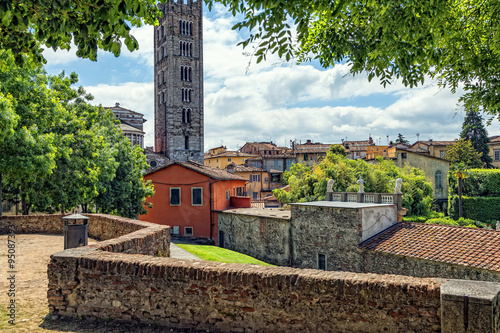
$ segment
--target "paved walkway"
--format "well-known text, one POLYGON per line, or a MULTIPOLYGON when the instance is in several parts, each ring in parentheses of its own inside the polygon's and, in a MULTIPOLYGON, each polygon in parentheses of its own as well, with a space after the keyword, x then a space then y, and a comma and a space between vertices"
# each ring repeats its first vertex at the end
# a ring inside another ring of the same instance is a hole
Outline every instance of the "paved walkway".
POLYGON ((196 260, 203 260, 198 257, 181 248, 172 242, 170 245, 170 252, 171 250, 170 257, 173 258, 179 259, 196 260))

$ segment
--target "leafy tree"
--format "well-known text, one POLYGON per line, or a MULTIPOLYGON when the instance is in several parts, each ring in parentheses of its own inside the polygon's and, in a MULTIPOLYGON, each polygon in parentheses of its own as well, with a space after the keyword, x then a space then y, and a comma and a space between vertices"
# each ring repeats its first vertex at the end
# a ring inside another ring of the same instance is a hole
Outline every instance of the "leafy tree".
POLYGON ((405 139, 405 137, 400 133, 398 133, 398 138, 394 141, 397 143, 407 145, 409 144, 409 141, 405 139))
POLYGON ((115 56, 119 55, 123 42, 130 51, 138 49, 138 41, 130 34, 131 26, 140 27, 143 23, 150 24, 157 24, 157 17, 162 14, 158 9, 156 0, 85 0, 77 1, 11 0, 0 2, 0 49, 11 50, 18 64, 23 62, 22 54, 30 54, 39 62, 43 61, 41 45, 55 49, 69 49, 72 42, 78 47, 77 56, 96 60, 98 48, 103 50, 112 52, 115 56))
POLYGON ((467 169, 472 168, 482 168, 485 164, 481 160, 481 155, 472 145, 471 141, 467 140, 463 138, 458 139, 460 140, 455 140, 455 143, 450 146, 448 146, 444 158, 448 160, 452 165, 456 165, 463 164, 463 168, 467 169))
POLYGON ((358 191, 357 179, 361 176, 364 181, 365 192, 382 193, 392 193, 394 189, 396 178, 403 178, 403 206, 409 210, 408 215, 425 215, 429 213, 432 200, 432 187, 426 180, 424 172, 419 169, 409 167, 399 168, 390 160, 385 160, 380 157, 377 158, 378 163, 373 165, 366 163, 363 159, 351 160, 340 154, 335 154, 329 150, 326 157, 317 165, 310 167, 300 164, 293 164, 289 172, 285 172, 284 178, 288 180, 290 187, 290 192, 285 194, 283 190, 273 190, 275 197, 283 203, 325 200, 327 183, 329 179, 334 179, 333 191, 339 192, 350 191, 354 192, 358 191))
POLYGON ((481 154, 481 160, 487 168, 492 168, 492 159, 489 155, 489 148, 488 144, 490 140, 489 140, 487 131, 483 123, 483 119, 479 112, 475 111, 471 108, 470 108, 465 117, 462 128, 462 132, 460 133, 460 137, 471 142, 472 146, 475 150, 481 154))
MULTIPOLYGON (((4 131, 4 136, 0 143, 0 178, 10 186, 18 189, 20 194, 23 214, 27 214, 29 209, 27 193, 27 184, 35 180, 40 179, 50 174, 55 166, 55 156, 57 149, 54 135, 51 131, 51 126, 62 119, 65 110, 57 102, 55 94, 47 87, 48 81, 42 68, 32 62, 27 62, 23 68, 13 65, 14 59, 10 52, 0 51, 0 93, 10 101, 10 119, 17 119, 12 125, 10 131, 4 131)), ((8 112, 2 111, 4 115, 8 112)))
POLYGON ((76 74, 48 77, 42 67, 28 60, 23 66, 16 66, 13 58, 8 51, 0 51, 0 106, 3 118, 12 120, 10 125, 1 125, 3 129, 0 139, 0 172, 2 183, 8 191, 8 199, 15 201, 20 197, 23 214, 28 214, 31 207, 43 212, 68 211, 79 205, 85 207, 92 206, 96 201, 101 204, 104 197, 107 205, 102 205, 101 211, 132 217, 144 212, 144 198, 153 196, 153 186, 143 181, 143 174, 147 167, 146 158, 139 147, 133 148, 130 142, 119 129, 111 112, 87 103, 93 98, 82 88, 75 89, 71 86, 77 82, 76 74))
POLYGON ((347 62, 353 75, 366 71, 370 80, 376 76, 384 86, 399 77, 405 85, 412 87, 423 83, 426 77, 437 78, 442 86, 449 86, 454 93, 462 83, 466 92, 462 99, 468 107, 472 105, 482 105, 488 113, 497 113, 500 108, 500 96, 497 91, 500 74, 500 22, 498 18, 500 2, 493 0, 439 1, 406 0, 402 2, 389 0, 371 1, 309 1, 293 0, 276 2, 259 0, 205 0, 211 6, 216 3, 225 4, 233 15, 243 14, 243 18, 233 29, 249 29, 250 33, 247 39, 240 43, 244 46, 254 45, 257 62, 265 59, 268 53, 276 53, 287 60, 297 57, 301 62, 316 57, 324 67, 347 62), (296 34, 293 33, 292 25, 296 25, 296 34))
POLYGON ((334 154, 339 154, 343 156, 347 156, 347 152, 345 148, 341 145, 335 144, 330 146, 329 151, 334 154))

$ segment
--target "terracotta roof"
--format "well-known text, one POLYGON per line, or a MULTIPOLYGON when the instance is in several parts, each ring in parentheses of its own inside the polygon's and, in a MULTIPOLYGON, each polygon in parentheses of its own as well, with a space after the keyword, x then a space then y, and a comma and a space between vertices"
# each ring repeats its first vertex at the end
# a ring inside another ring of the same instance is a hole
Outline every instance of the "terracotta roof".
MULTIPOLYGON (((437 146, 447 146, 452 145, 456 142, 454 140, 452 141, 439 141, 433 140, 433 141, 432 145, 437 146)), ((411 145, 411 147, 413 147, 418 144, 423 144, 429 146, 431 145, 429 140, 425 141, 418 141, 411 145)))
POLYGON ((295 148, 295 152, 298 153, 326 153, 330 147, 332 145, 330 144, 303 144, 301 145, 296 145, 295 148))
POLYGON ((489 137, 491 143, 500 143, 500 135, 496 135, 498 136, 493 136, 489 137))
POLYGON ((259 155, 257 155, 242 153, 238 151, 228 151, 218 154, 208 154, 208 156, 205 155, 204 159, 205 158, 210 158, 229 157, 255 157, 259 155))
POLYGON ((264 169, 262 169, 257 167, 249 166, 239 165, 233 167, 234 172, 268 172, 264 169))
POLYGON ((113 106, 111 107, 103 107, 104 109, 113 111, 123 111, 128 112, 130 113, 139 115, 144 116, 143 114, 138 112, 127 109, 120 106, 113 106))
POLYGON ((342 145, 347 146, 368 146, 375 145, 373 141, 371 143, 370 140, 363 140, 361 141, 344 141, 342 144, 342 145))
MULTIPOLYGON (((279 150, 279 149, 274 143, 268 142, 248 142, 244 145, 250 145, 255 147, 256 149, 261 150, 279 150)), ((243 145, 242 149, 244 147, 243 145)))
POLYGON ((500 271, 500 257, 497 253, 500 246, 500 232, 493 230, 453 226, 416 223, 399 223, 366 241, 358 246, 363 249, 404 256, 441 262, 489 270, 500 271))
POLYGON ((244 178, 230 173, 225 170, 211 167, 203 165, 193 161, 175 161, 171 162, 164 166, 148 173, 148 174, 153 173, 158 171, 169 167, 173 165, 179 165, 192 170, 200 173, 215 179, 222 180, 241 180, 246 181, 246 179, 244 178))
POLYGON ((132 132, 134 133, 145 134, 145 132, 138 129, 125 123, 120 123, 119 125, 120 129, 124 132, 132 132))

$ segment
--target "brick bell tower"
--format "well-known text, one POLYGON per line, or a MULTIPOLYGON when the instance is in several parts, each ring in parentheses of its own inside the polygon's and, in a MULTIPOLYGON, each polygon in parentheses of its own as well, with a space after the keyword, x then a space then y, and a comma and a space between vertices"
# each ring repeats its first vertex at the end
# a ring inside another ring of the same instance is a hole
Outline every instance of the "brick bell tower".
POLYGON ((171 0, 164 4, 159 4, 159 8, 164 15, 159 19, 160 24, 154 30, 155 63, 155 152, 163 154, 172 161, 181 161, 192 160, 203 164, 204 138, 203 79, 203 53, 202 0, 171 0))

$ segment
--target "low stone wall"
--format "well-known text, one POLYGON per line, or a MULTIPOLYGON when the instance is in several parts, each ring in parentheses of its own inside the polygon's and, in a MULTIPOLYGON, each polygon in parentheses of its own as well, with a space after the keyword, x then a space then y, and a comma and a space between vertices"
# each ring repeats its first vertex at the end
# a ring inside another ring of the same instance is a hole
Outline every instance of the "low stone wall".
POLYGON ((437 332, 441 330, 440 313, 440 287, 443 282, 437 279, 422 279, 410 277, 323 271, 195 261, 188 262, 174 259, 91 251, 83 248, 76 248, 53 255, 49 268, 49 303, 52 312, 66 316, 91 316, 111 320, 134 320, 175 328, 231 332, 263 331, 268 332, 349 332, 410 331, 437 332))
MULTIPOLYGON (((170 240, 170 227, 142 221, 110 215, 102 214, 84 214, 89 217, 88 224, 88 236, 102 241, 96 244, 86 246, 85 248, 93 249, 97 249, 101 251, 169 256, 170 240)), ((7 216, 0 217, 0 234, 5 234, 9 232, 9 225, 14 226, 15 234, 37 233, 62 234, 64 223, 61 219, 63 215, 58 214, 50 215, 45 215, 7 216)))

